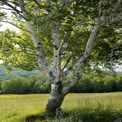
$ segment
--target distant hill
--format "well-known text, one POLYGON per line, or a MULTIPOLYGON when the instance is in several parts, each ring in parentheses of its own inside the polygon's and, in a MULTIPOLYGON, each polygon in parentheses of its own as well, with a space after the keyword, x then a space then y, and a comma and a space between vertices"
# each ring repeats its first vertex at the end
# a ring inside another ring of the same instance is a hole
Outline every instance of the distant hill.
POLYGON ((6 67, 2 66, 0 66, 0 80, 3 79, 1 80, 5 79, 18 78, 28 78, 30 76, 35 75, 39 76, 37 75, 41 75, 40 71, 36 70, 30 71, 25 71, 18 68, 14 68, 13 71, 12 71, 9 73, 6 72, 6 67))

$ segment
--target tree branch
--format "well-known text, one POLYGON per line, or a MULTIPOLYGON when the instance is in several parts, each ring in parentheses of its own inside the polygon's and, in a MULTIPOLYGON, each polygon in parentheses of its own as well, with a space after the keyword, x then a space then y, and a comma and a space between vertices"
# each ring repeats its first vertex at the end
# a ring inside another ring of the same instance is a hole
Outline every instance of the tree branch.
MULTIPOLYGON (((93 30, 92 30, 89 38, 87 42, 85 50, 83 56, 82 55, 79 59, 78 57, 78 60, 74 63, 78 65, 77 66, 75 70, 75 72, 72 78, 66 85, 66 86, 63 87, 63 94, 67 94, 72 87, 76 84, 77 84, 77 83, 82 75, 82 71, 85 66, 86 62, 86 61, 91 54, 92 48, 93 45, 99 30, 100 26, 99 22, 98 24, 97 22, 96 24, 93 28, 93 30)), ((68 75, 67 73, 66 77, 68 75)), ((68 70, 67 72, 69 73, 68 70)))
POLYGON ((74 74, 72 78, 71 77, 71 81, 70 79, 67 84, 63 87, 62 94, 65 95, 70 91, 72 87, 76 85, 80 79, 82 75, 82 69, 81 71, 80 67, 76 67, 78 68, 76 69, 74 74))
MULTIPOLYGON (((64 67, 62 70, 62 80, 67 77, 68 73, 69 75, 70 73, 74 67, 75 67, 78 62, 78 60, 79 60, 82 55, 83 57, 83 54, 81 54, 76 60, 75 58, 75 62, 74 60, 72 64, 67 70, 64 71, 66 65, 67 67, 67 65, 71 58, 68 59, 65 66, 64 67)), ((78 43, 79 39, 77 36, 76 40, 76 44, 75 42, 74 49, 71 51, 74 52, 75 48, 77 48, 78 43)), ((71 47, 72 47, 72 46, 71 45, 71 47)), ((71 57, 72 57, 72 56, 71 55, 71 57)))
POLYGON ((62 72, 63 72, 65 68, 66 68, 72 57, 71 55, 67 60, 63 68, 62 67, 62 72))
POLYGON ((73 0, 62 0, 62 4, 63 10, 65 8, 68 3, 72 1, 73 0))
POLYGON ((6 5, 7 6, 11 8, 16 12, 24 19, 26 20, 27 18, 22 15, 21 12, 22 11, 20 11, 15 7, 10 4, 6 1, 0 0, 0 1, 6 5))
POLYGON ((54 57, 53 64, 53 70, 52 68, 53 71, 53 75, 57 78, 55 80, 56 82, 60 81, 60 75, 61 67, 61 63, 60 59, 61 59, 59 52, 60 43, 59 40, 59 23, 57 22, 54 23, 54 29, 53 27, 52 34, 53 39, 54 43, 53 41, 54 48, 54 52, 53 57, 54 57))
POLYGON ((76 65, 80 60, 83 55, 83 54, 77 58, 68 69, 63 72, 63 71, 62 69, 63 74, 62 72, 62 80, 66 78, 68 74, 69 76, 70 73, 76 65))
POLYGON ((63 40, 61 42, 58 50, 60 54, 62 50, 63 53, 62 47, 63 48, 64 43, 66 42, 68 38, 71 33, 71 31, 70 31, 66 33, 63 40))
POLYGON ((39 0, 32 0, 40 7, 41 6, 38 1, 39 0))
POLYGON ((29 31, 20 27, 13 23, 8 21, 0 20, 0 22, 7 23, 12 25, 18 28, 18 29, 31 33, 29 31))
POLYGON ((51 0, 47 0, 49 6, 52 6, 52 4, 51 0))
MULTIPOLYGON (((47 68, 47 63, 43 50, 42 45, 35 30, 36 30, 35 26, 31 24, 29 20, 26 20, 27 28, 28 26, 28 31, 30 32, 31 38, 34 44, 35 50, 36 48, 36 52, 38 59, 38 64, 40 69, 44 72, 46 73, 44 74, 48 75, 46 76, 50 78, 49 71, 48 66, 47 68)), ((25 9, 24 2, 23 0, 19 0, 20 4, 21 10, 24 16, 27 16, 27 13, 25 9)))
POLYGON ((14 10, 10 8, 0 7, 0 9, 9 10, 14 10))
POLYGON ((35 49, 35 47, 28 42, 20 36, 16 36, 14 37, 22 40, 24 41, 22 42, 24 42, 32 47, 32 49, 35 49))

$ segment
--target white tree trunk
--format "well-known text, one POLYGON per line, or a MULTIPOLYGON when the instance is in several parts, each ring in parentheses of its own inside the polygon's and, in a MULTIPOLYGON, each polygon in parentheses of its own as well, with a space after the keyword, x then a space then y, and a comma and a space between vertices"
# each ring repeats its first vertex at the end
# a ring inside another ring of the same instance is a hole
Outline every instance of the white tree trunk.
MULTIPOLYGON (((55 111, 56 109, 61 107, 63 101, 66 94, 69 93, 70 89, 76 85, 80 79, 82 75, 82 71, 85 65, 88 58, 91 54, 92 49, 92 45, 93 45, 100 27, 99 22, 99 20, 96 24, 91 32, 90 36, 87 42, 85 50, 83 56, 79 57, 73 64, 70 69, 68 69, 62 74, 61 68, 61 64, 60 51, 63 45, 59 39, 59 29, 60 23, 56 21, 54 22, 54 26, 52 31, 52 35, 54 42, 53 41, 54 49, 54 58, 53 62, 52 67, 49 72, 49 70, 48 67, 47 67, 45 55, 44 55, 42 46, 39 40, 37 33, 36 34, 34 25, 31 24, 30 21, 26 20, 26 23, 35 47, 38 60, 39 67, 45 72, 52 82, 51 83, 51 91, 46 107, 47 110, 51 111, 55 111), (62 84, 62 80, 68 76, 72 71, 73 69, 74 71, 74 73, 72 77, 69 81, 64 87, 62 84)), ((20 0, 20 5, 24 16, 26 16, 26 11, 24 8, 24 4, 23 0, 20 0)), ((65 7, 66 7, 66 3, 70 1, 68 0, 62 1, 65 3, 65 7)))
POLYGON ((46 107, 47 111, 55 112, 57 108, 60 108, 64 99, 64 94, 63 96, 62 91, 63 85, 62 87, 62 82, 58 82, 57 84, 55 83, 51 84, 51 91, 46 107))
POLYGON ((43 70, 45 74, 49 77, 49 70, 46 63, 47 62, 45 58, 45 55, 44 55, 41 43, 39 40, 37 35, 35 31, 36 31, 34 27, 34 26, 31 25, 29 21, 26 21, 26 23, 28 27, 28 29, 30 32, 31 37, 33 41, 36 52, 38 58, 38 62, 39 68, 40 68, 42 72, 43 70))
POLYGON ((60 23, 56 22, 54 23, 54 27, 52 31, 53 43, 54 48, 54 52, 53 57, 54 57, 52 67, 52 71, 51 71, 53 75, 52 75, 54 79, 53 80, 51 83, 52 83, 51 86, 51 91, 46 107, 48 111, 56 111, 57 108, 61 108, 60 107, 64 99, 64 95, 62 93, 63 86, 61 80, 60 73, 61 75, 61 60, 59 52, 60 54, 60 50, 62 43, 60 43, 59 38, 59 24, 60 23))

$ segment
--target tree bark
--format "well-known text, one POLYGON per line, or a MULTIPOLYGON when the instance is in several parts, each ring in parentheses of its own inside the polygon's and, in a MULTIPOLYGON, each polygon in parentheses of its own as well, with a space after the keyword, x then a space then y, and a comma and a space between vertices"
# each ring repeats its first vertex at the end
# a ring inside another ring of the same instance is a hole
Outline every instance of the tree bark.
MULTIPOLYGON (((47 110, 52 111, 52 112, 56 111, 57 108, 60 108, 66 94, 68 94, 71 88, 75 86, 78 82, 82 76, 82 71, 84 68, 87 61, 86 61, 90 55, 92 50, 92 47, 93 45, 99 30, 99 26, 100 28, 99 24, 96 24, 91 32, 90 36, 87 42, 84 54, 78 61, 76 64, 77 64, 76 68, 75 69, 74 75, 73 76, 66 85, 66 86, 63 87, 62 84, 61 80, 60 83, 59 80, 61 79, 58 79, 56 78, 52 84, 51 85, 51 91, 50 96, 48 100, 48 102, 46 106, 47 110)), ((57 72, 58 76, 56 77, 60 76, 59 75, 57 72)), ((56 66, 58 67, 57 64, 56 66)))
POLYGON ((55 83, 51 84, 51 92, 49 97, 48 100, 46 107, 46 110, 50 112, 55 112, 57 108, 60 108, 64 99, 64 94, 63 96, 62 91, 63 85, 62 87, 62 82, 57 82, 59 83, 55 83))

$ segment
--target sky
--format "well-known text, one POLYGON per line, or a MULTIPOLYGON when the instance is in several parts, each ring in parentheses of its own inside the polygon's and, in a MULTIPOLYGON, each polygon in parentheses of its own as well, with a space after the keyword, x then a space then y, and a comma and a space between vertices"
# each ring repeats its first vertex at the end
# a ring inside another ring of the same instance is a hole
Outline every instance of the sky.
POLYGON ((0 64, 4 63, 2 62, 4 61, 0 60, 0 64))
MULTIPOLYGON (((18 28, 8 23, 0 22, 0 25, 3 25, 1 26, 0 27, 0 32, 6 30, 6 29, 10 29, 15 31, 18 32, 19 31, 18 28)), ((6 11, 9 18, 11 17, 11 12, 10 11, 6 11)), ((4 61, 0 60, 0 64, 4 63, 2 62, 4 61)), ((5 7, 5 6, 4 5, 4 7, 5 7)))
POLYGON ((3 31, 7 29, 8 28, 12 30, 14 30, 18 31, 18 29, 14 26, 10 24, 1 22, 0 23, 1 24, 3 25, 0 27, 0 31, 3 31))
MULTIPOLYGON (((0 24, 2 24, 1 28, 0 26, 0 31, 3 31, 7 29, 7 28, 13 30, 17 32, 19 31, 18 28, 17 28, 14 26, 10 24, 6 23, 4 23, 0 22, 0 24)), ((0 60, 0 64, 4 63, 2 62, 4 61, 0 60)))
MULTIPOLYGON (((0 27, 0 31, 3 31, 7 29, 8 28, 12 30, 14 30, 18 32, 18 28, 8 23, 2 22, 0 22, 0 24, 3 26, 0 27)), ((11 19, 11 11, 9 10, 0 10, 6 12, 9 20, 10 17, 11 19)), ((2 7, 7 8, 5 5, 2 7)))

